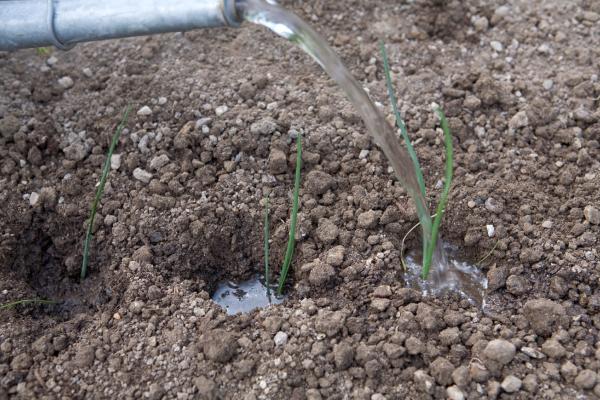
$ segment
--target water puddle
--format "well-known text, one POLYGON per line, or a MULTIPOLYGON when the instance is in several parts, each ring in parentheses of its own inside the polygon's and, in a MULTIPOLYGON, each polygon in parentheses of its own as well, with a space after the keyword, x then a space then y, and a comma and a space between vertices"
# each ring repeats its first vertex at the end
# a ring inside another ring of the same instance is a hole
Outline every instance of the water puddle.
POLYGON ((259 308, 264 308, 274 304, 280 304, 285 300, 285 296, 278 296, 275 294, 276 286, 272 287, 270 291, 270 295, 267 295, 267 290, 264 284, 264 278, 259 275, 255 275, 249 280, 238 283, 230 281, 224 281, 218 284, 218 286, 212 297, 213 301, 226 310, 228 315, 233 315, 241 313, 246 313, 259 308))
POLYGON ((407 286, 420 291, 424 296, 437 296, 449 293, 458 293, 466 299, 472 304, 482 308, 485 306, 485 294, 487 287, 487 278, 477 267, 457 257, 458 252, 457 248, 448 244, 443 244, 444 252, 440 254, 443 258, 437 265, 446 265, 441 269, 433 268, 430 272, 428 280, 424 281, 421 277, 421 255, 416 252, 409 253, 405 259, 406 261, 407 271, 404 275, 404 280, 407 286))

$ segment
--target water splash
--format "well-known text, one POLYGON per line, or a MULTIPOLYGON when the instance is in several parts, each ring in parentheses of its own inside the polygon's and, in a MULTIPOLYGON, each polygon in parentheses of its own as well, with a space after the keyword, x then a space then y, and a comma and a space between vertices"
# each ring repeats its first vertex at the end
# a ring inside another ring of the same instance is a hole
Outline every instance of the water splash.
POLYGON ((234 315, 240 313, 246 313, 259 308, 264 308, 274 304, 280 304, 285 300, 285 296, 275 296, 276 286, 271 287, 270 296, 267 292, 263 277, 259 275, 255 275, 249 280, 239 283, 228 281, 220 282, 212 297, 212 300, 226 310, 228 315, 234 315))
POLYGON ((425 281, 421 279, 421 272, 420 255, 415 252, 408 254, 405 260, 407 269, 403 277, 407 286, 420 291, 424 295, 428 295, 439 296, 451 292, 460 294, 472 304, 482 308, 485 306, 485 294, 487 287, 487 278, 476 266, 469 263, 458 258, 458 248, 445 243, 441 246, 444 251, 436 251, 437 265, 443 265, 447 267, 433 269, 429 275, 429 279, 425 281))
MULTIPOLYGON (((275 33, 296 44, 314 59, 330 76, 345 93, 358 112, 375 141, 385 154, 397 177, 414 201, 417 208, 424 239, 431 237, 432 224, 426 200, 420 190, 416 173, 411 159, 395 130, 387 122, 381 112, 374 104, 359 83, 353 77, 340 58, 320 35, 299 17, 279 6, 274 1, 254 0, 238 0, 237 4, 238 10, 245 20, 270 28, 275 33)), ((453 288, 462 291, 471 292, 461 287, 470 285, 469 278, 476 287, 480 280, 474 269, 473 274, 465 272, 467 270, 453 262, 447 262, 443 247, 439 239, 431 265, 429 282, 424 284, 430 286, 429 292, 436 294, 435 286, 441 289, 453 288), (455 277, 464 274, 464 279, 455 277)))

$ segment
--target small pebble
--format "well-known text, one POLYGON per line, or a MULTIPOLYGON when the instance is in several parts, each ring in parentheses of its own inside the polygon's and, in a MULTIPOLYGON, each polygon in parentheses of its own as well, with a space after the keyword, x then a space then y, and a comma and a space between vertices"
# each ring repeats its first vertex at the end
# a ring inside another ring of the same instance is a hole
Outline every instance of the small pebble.
POLYGON ((152 112, 151 108, 147 106, 144 106, 137 111, 137 115, 142 116, 148 116, 152 114, 152 112))
POLYGON ((448 399, 453 400, 464 400, 465 398, 464 394, 460 389, 458 386, 454 385, 452 386, 451 386, 446 389, 446 393, 448 397, 448 399))
POLYGON ((65 77, 61 77, 58 81, 58 83, 62 88, 67 89, 71 88, 74 84, 73 79, 68 76, 63 76, 65 77))
POLYGON ((282 331, 279 331, 275 334, 274 339, 275 345, 279 347, 280 346, 282 346, 286 344, 288 340, 288 334, 282 331))
POLYGON ((513 375, 509 375, 502 381, 501 386, 504 391, 508 393, 513 393, 517 391, 521 388, 522 382, 521 380, 513 375))
POLYGON ((228 111, 228 107, 225 105, 221 105, 223 106, 220 106, 215 109, 215 113, 217 116, 221 116, 222 115, 228 111))
POLYGON ((167 103, 167 98, 165 97, 159 97, 158 99, 158 103, 159 105, 163 105, 167 103))
POLYGON ((29 197, 29 203, 31 206, 35 206, 38 203, 40 196, 37 192, 32 192, 29 197))
POLYGON ((121 164, 121 154, 112 154, 111 157, 111 169, 116 170, 117 170, 120 168, 121 164))
POLYGON ((136 168, 133 172, 133 174, 134 178, 142 182, 147 183, 151 180, 152 176, 150 173, 140 168, 136 168))
POLYGON ((494 225, 488 224, 487 226, 486 224, 487 233, 488 237, 492 238, 493 237, 495 236, 495 229, 494 225))
POLYGON ((491 40, 490 45, 494 51, 498 52, 502 52, 504 48, 501 42, 497 41, 492 41, 491 40))
POLYGON ((552 228, 553 224, 554 223, 550 220, 546 220, 542 223, 542 227, 546 229, 548 229, 552 228))
POLYGON ((545 90, 549 90, 553 88, 554 82, 552 80, 548 79, 547 79, 543 81, 543 87, 545 90))
POLYGON ((58 59, 54 56, 50 56, 46 61, 47 65, 51 66, 55 65, 58 61, 58 59))

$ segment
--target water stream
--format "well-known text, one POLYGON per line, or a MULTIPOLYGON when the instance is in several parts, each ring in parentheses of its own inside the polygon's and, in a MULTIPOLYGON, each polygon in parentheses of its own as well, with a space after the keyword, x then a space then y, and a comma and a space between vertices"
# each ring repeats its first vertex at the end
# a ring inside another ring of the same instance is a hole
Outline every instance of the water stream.
MULTIPOLYGON (((238 10, 245 20, 264 26, 300 47, 316 61, 330 76, 345 93, 358 112, 377 145, 382 149, 400 182, 414 201, 419 213, 421 226, 425 237, 429 237, 431 230, 431 220, 426 217, 429 211, 426 200, 420 191, 415 170, 407 150, 402 146, 400 138, 387 122, 381 112, 374 104, 360 84, 353 77, 340 58, 321 36, 299 17, 279 6, 273 1, 269 2, 262 0, 238 0, 238 10)), ((424 293, 438 293, 434 288, 455 289, 469 297, 472 290, 463 290, 463 287, 479 286, 480 278, 456 269, 456 264, 448 261, 440 239, 438 245, 433 258, 428 282, 420 286, 424 293)))

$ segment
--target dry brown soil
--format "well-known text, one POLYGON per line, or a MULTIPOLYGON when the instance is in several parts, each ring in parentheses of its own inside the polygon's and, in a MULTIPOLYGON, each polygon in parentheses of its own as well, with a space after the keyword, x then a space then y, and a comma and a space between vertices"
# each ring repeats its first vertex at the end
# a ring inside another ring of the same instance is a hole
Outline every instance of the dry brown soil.
MULTIPOLYGON (((0 399, 411 399, 432 398, 579 399, 600 397, 600 305, 598 235, 600 228, 600 82, 600 2, 593 0, 284 1, 328 38, 375 100, 388 106, 377 41, 382 37, 387 44, 402 110, 424 167, 429 192, 438 194, 443 162, 440 133, 429 104, 436 102, 445 108, 455 137, 456 175, 441 234, 473 262, 495 248, 481 266, 491 282, 486 313, 456 296, 426 298, 401 284, 400 239, 416 221, 415 211, 349 103, 323 72, 302 52, 262 28, 218 29, 79 45, 71 51, 41 55, 32 50, 0 54, 0 304, 23 298, 54 299, 58 304, 22 306, 0 312, 0 399), (244 278, 260 270, 262 263, 262 199, 269 193, 272 207, 272 265, 278 267, 286 244, 295 152, 294 135, 304 136, 304 161, 297 249, 287 303, 245 315, 229 317, 209 299, 218 280, 244 278), (124 107, 131 102, 134 111, 121 138, 95 226, 89 277, 81 284, 78 278, 86 220, 106 150, 124 107), (152 113, 138 115, 146 105, 152 113)), ((408 247, 420 246, 415 234, 408 247)))

